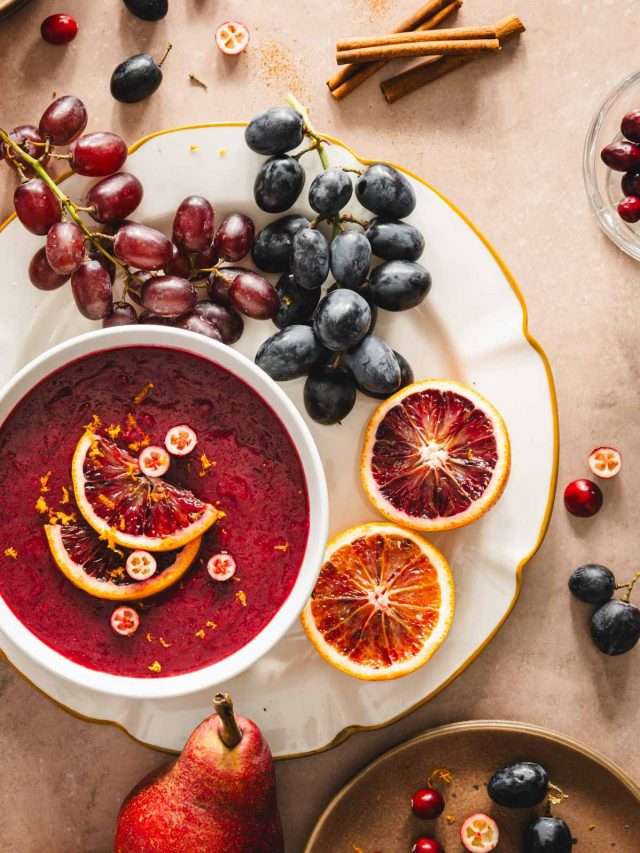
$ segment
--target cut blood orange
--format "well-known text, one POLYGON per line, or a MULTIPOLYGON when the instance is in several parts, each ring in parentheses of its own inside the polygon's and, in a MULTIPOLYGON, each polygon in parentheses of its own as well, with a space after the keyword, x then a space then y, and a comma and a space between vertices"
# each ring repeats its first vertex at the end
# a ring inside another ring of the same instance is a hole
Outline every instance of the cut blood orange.
POLYGON ((475 521, 494 505, 504 490, 510 469, 510 445, 505 423, 494 406, 474 390, 454 381, 442 380, 427 380, 406 387, 381 404, 372 417, 366 433, 361 460, 361 480, 371 502, 389 520, 423 531, 440 531, 460 527, 475 521))
POLYGON ((77 505, 88 524, 110 545, 116 544, 134 550, 157 551, 176 550, 202 535, 218 518, 219 512, 211 505, 200 500, 188 490, 174 486, 160 477, 149 477, 142 473, 139 462, 125 450, 106 437, 88 430, 77 444, 72 463, 72 479, 77 505))
POLYGON ((81 522, 64 525, 54 525, 48 524, 44 526, 50 550, 57 565, 71 583, 94 597, 111 600, 128 601, 143 599, 167 589, 184 575, 193 562, 200 548, 201 538, 194 540, 177 553, 167 552, 158 555, 157 569, 154 575, 146 580, 134 581, 126 571, 127 554, 123 550, 110 548, 87 524, 81 522))
POLYGON ((330 663, 350 675, 366 680, 385 680, 407 675, 426 663, 441 645, 448 633, 453 617, 455 595, 452 575, 445 557, 432 545, 417 534, 386 523, 370 523, 346 530, 328 543, 318 582, 302 616, 304 629, 318 652, 330 663))

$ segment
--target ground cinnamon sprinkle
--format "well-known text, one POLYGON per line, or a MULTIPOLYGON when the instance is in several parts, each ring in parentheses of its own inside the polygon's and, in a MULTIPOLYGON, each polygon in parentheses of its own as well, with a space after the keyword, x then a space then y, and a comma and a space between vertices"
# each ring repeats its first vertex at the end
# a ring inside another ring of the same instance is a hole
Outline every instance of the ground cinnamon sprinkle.
POLYGON ((267 40, 261 47, 259 53, 260 66, 259 74, 269 89, 277 91, 279 95, 284 91, 290 91, 302 99, 308 101, 308 91, 306 83, 301 76, 297 65, 291 53, 274 40, 267 40))

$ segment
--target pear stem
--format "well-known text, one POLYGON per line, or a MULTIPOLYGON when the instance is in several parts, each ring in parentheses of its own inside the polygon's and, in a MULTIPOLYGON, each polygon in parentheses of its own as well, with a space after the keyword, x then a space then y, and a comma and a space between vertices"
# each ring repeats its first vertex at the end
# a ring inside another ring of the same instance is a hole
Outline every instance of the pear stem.
POLYGON ((214 709, 218 715, 220 720, 219 737, 227 748, 233 749, 239 744, 242 739, 242 733, 238 725, 233 709, 233 703, 229 694, 218 693, 214 698, 213 703, 214 709))

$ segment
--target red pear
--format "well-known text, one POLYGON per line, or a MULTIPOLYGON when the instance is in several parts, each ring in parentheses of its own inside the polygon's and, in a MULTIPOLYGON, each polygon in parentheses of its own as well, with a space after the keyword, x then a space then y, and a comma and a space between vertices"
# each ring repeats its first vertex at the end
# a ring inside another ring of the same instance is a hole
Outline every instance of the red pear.
POLYGON ((252 721, 234 714, 231 700, 226 694, 218 694, 214 701, 215 714, 203 721, 191 735, 181 755, 170 765, 152 773, 130 792, 120 810, 113 853, 261 853, 283 853, 284 845, 276 795, 275 777, 271 752, 257 725, 252 721))

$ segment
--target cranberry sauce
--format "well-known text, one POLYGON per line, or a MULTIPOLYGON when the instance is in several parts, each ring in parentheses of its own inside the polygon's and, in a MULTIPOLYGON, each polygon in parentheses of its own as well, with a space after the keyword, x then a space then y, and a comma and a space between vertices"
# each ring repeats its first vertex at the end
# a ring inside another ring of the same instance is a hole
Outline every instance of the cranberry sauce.
POLYGON ((285 601, 297 577, 308 537, 309 509, 302 466, 285 428, 270 407, 246 384, 219 366, 181 351, 149 347, 134 347, 90 355, 52 374, 25 397, 0 428, 0 594, 18 618, 46 644, 80 665, 115 674, 140 677, 169 676, 194 670, 218 661, 247 644, 271 619, 285 601), (188 424, 197 432, 198 446, 188 457, 174 457, 166 479, 224 511, 224 517, 205 535, 198 558, 183 579, 162 594, 131 604, 140 614, 140 629, 131 637, 118 636, 110 626, 110 616, 118 603, 97 599, 70 584, 52 559, 42 527, 50 516, 44 505, 63 514, 75 511, 70 471, 73 449, 95 414, 106 424, 126 424, 131 413, 152 444, 163 445, 166 432, 175 425, 188 424), (212 554, 226 549, 238 564, 233 579, 218 583, 208 576, 206 565, 212 554))

